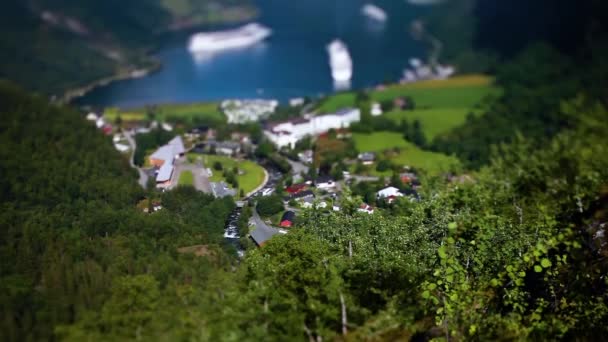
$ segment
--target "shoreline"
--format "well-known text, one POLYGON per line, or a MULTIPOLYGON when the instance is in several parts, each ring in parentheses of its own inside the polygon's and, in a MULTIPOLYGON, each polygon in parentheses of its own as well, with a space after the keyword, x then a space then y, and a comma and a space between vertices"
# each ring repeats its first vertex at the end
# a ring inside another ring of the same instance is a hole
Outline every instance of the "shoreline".
POLYGON ((148 76, 158 71, 162 68, 162 63, 159 59, 149 56, 147 56, 153 65, 148 67, 144 67, 118 72, 114 74, 97 80, 77 88, 66 91, 63 95, 57 102, 61 104, 72 104, 73 101, 77 99, 85 96, 92 91, 100 87, 103 87, 115 82, 136 79, 148 76))
MULTIPOLYGON (((85 96, 92 91, 98 88, 106 86, 116 82, 131 80, 146 77, 162 69, 163 65, 160 60, 152 55, 156 48, 148 51, 145 55, 145 59, 153 65, 147 67, 143 66, 124 71, 120 71, 76 88, 66 90, 56 102, 63 105, 68 104, 73 104, 73 101, 85 96)), ((196 22, 184 24, 177 27, 168 27, 164 32, 159 35, 159 39, 167 39, 162 36, 174 37, 183 34, 194 33, 198 30, 205 30, 218 25, 230 25, 241 24, 259 17, 259 11, 256 9, 251 11, 244 11, 242 16, 230 17, 230 14, 222 20, 218 20, 203 24, 196 22)))

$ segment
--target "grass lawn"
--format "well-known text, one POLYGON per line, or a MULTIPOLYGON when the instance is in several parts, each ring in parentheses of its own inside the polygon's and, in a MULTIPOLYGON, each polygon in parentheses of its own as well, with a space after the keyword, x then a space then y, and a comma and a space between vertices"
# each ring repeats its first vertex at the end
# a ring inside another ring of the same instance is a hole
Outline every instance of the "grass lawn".
MULTIPOLYGON (((434 152, 423 150, 411 143, 403 139, 402 134, 391 132, 377 132, 370 134, 355 133, 353 136, 357 149, 362 152, 371 151, 378 153, 381 158, 384 151, 395 148, 399 148, 399 154, 387 156, 393 163, 403 166, 408 166, 425 171, 431 175, 436 175, 459 167, 460 163, 457 158, 434 152)), ((380 172, 376 171, 375 164, 370 167, 370 174, 380 176, 391 176, 391 171, 380 172)), ((354 171, 354 167, 350 171, 354 171)))
POLYGON ((120 115, 121 119, 125 121, 140 121, 146 119, 146 113, 151 108, 157 119, 164 120, 171 117, 182 118, 188 120, 195 118, 203 118, 211 122, 223 122, 227 119, 220 111, 217 103, 193 103, 191 104, 169 104, 153 106, 149 108, 139 108, 124 110, 117 108, 107 108, 104 113, 107 119, 114 121, 120 115))
POLYGON ((392 99, 398 96, 412 96, 416 105, 416 111, 395 111, 384 114, 396 122, 401 122, 404 118, 411 122, 416 119, 420 121, 424 132, 428 140, 432 140, 436 136, 464 123, 468 114, 478 115, 483 112, 483 99, 489 96, 499 96, 501 92, 499 88, 492 85, 492 78, 480 75, 473 75, 469 76, 462 76, 442 81, 438 80, 428 81, 404 85, 397 85, 389 87, 385 90, 373 92, 371 97, 378 101, 392 99))
POLYGON ((355 105, 356 94, 351 92, 346 93, 339 93, 326 98, 321 104, 317 110, 320 113, 330 113, 346 107, 351 107, 355 105))
POLYGON ((188 170, 185 170, 180 174, 178 184, 181 185, 193 185, 194 183, 194 176, 192 172, 188 170))
MULTIPOLYGON (((370 97, 375 101, 389 100, 399 96, 411 96, 416 104, 416 111, 395 111, 383 114, 398 123, 405 119, 411 122, 416 119, 420 121, 424 132, 428 140, 465 122, 468 112, 477 115, 483 112, 483 99, 487 96, 498 96, 501 92, 500 88, 493 85, 493 78, 482 75, 464 75, 445 80, 432 80, 402 85, 396 84, 381 90, 371 92, 370 97)), ((318 108, 318 112, 330 112, 342 108, 355 105, 356 94, 351 92, 337 94, 326 99, 318 108)))
MULTIPOLYGON (((217 160, 221 163, 224 169, 231 170, 236 166, 244 173, 236 176, 240 187, 247 194, 263 183, 265 176, 264 169, 254 162, 248 160, 238 161, 229 157, 214 155, 203 155, 203 161, 206 168, 210 168, 213 173, 209 180, 213 182, 225 181, 222 171, 213 170, 213 165, 217 160)), ((188 154, 188 160, 192 161, 201 156, 196 154, 188 154)))

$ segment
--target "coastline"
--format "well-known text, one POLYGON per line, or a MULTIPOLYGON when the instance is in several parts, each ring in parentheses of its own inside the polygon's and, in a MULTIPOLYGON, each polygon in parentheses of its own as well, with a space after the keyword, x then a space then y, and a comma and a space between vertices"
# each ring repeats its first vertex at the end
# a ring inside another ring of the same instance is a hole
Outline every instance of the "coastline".
POLYGON ((161 69, 162 65, 161 61, 156 58, 147 55, 148 60, 153 64, 151 66, 147 67, 136 68, 124 71, 120 71, 114 74, 97 80, 77 88, 67 90, 57 102, 60 104, 68 104, 77 99, 100 87, 106 86, 114 82, 140 78, 147 76, 161 69))
MULTIPOLYGON (((56 102, 60 104, 70 104, 75 100, 85 96, 92 91, 100 87, 103 87, 115 82, 130 80, 145 77, 158 71, 162 68, 162 63, 158 58, 151 56, 154 50, 150 50, 145 56, 147 60, 152 65, 148 66, 138 66, 125 70, 120 71, 76 88, 66 90, 63 94, 56 102)), ((178 23, 174 23, 163 32, 160 36, 165 35, 173 36, 186 33, 193 32, 197 30, 204 30, 219 24, 224 25, 241 24, 259 17, 259 9, 253 10, 246 10, 230 11, 217 17, 209 22, 203 23, 196 21, 178 23)))

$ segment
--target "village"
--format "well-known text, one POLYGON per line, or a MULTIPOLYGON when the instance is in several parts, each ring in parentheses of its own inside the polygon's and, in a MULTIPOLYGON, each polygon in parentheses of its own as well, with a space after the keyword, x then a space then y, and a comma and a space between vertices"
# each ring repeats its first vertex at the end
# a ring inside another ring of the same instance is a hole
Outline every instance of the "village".
MULTIPOLYGON (((179 185, 190 185, 201 191, 212 194, 216 197, 234 197, 239 207, 256 204, 262 206, 269 202, 278 202, 271 211, 254 210, 250 222, 250 231, 246 232, 256 246, 262 246, 274 235, 286 233, 297 225, 297 218, 305 209, 326 212, 342 210, 342 203, 353 200, 344 198, 344 190, 358 181, 373 183, 376 189, 373 202, 369 200, 358 203, 357 212, 363 214, 374 214, 379 208, 388 206, 401 198, 413 200, 419 197, 416 190, 420 185, 417 176, 405 166, 399 177, 400 184, 394 184, 382 177, 358 175, 344 169, 339 175, 319 171, 313 148, 296 148, 296 144, 305 140, 327 139, 329 134, 340 133, 339 138, 343 138, 349 127, 361 121, 361 111, 357 108, 343 108, 333 113, 323 114, 311 113, 281 121, 266 122, 263 126, 263 141, 254 143, 250 134, 243 132, 233 132, 225 139, 219 140, 215 129, 203 126, 192 128, 180 134, 174 126, 165 122, 155 122, 146 127, 132 127, 127 130, 115 127, 103 117, 90 112, 87 117, 105 134, 112 135, 115 148, 130 157, 132 164, 140 173, 140 185, 147 186, 152 183, 159 191, 169 191, 179 185), (168 142, 158 147, 146 155, 145 163, 141 168, 133 163, 135 147, 134 135, 148 133, 157 128, 168 134, 176 134, 168 142), (281 170, 267 161, 267 157, 256 153, 260 145, 269 142, 289 167, 281 170)), ((226 101, 220 106, 231 124, 257 123, 261 119, 274 113, 277 106, 276 101, 253 100, 249 101, 226 101)), ((375 163, 376 152, 364 151, 355 156, 349 163, 369 166, 375 163)), ((237 231, 234 222, 239 218, 235 214, 227 224, 225 238, 238 239, 242 233, 237 231)), ((162 210, 162 203, 157 203, 151 210, 162 210)), ((374 114, 378 116, 379 104, 374 104, 374 114)))
MULTIPOLYGON (((364 93, 354 94, 344 93, 319 100, 293 99, 283 106, 274 100, 226 100, 212 107, 206 104, 200 110, 213 111, 221 121, 177 120, 169 114, 183 109, 179 107, 151 108, 137 117, 127 112, 117 115, 90 113, 85 117, 111 138, 116 149, 125 155, 138 172, 140 186, 162 192, 186 185, 219 198, 233 197, 238 207, 226 223, 225 238, 236 242, 247 236, 257 247, 262 246, 275 235, 287 233, 298 226, 298 218, 311 211, 326 215, 347 210, 353 214, 374 215, 389 210, 396 205, 419 200, 425 176, 440 175, 451 181, 463 181, 467 176, 454 176, 456 168, 449 157, 423 150, 425 130, 416 119, 412 125, 402 121, 397 125, 391 116, 415 113, 415 98, 380 88, 377 92, 390 95, 377 100, 364 93), (237 226, 244 212, 248 220, 247 228, 237 226)), ((162 203, 157 201, 150 207, 142 204, 141 209, 151 214, 162 209, 162 203)), ((423 113, 430 112, 431 106, 417 110, 423 113)), ((194 105, 187 105, 191 112, 194 105)))

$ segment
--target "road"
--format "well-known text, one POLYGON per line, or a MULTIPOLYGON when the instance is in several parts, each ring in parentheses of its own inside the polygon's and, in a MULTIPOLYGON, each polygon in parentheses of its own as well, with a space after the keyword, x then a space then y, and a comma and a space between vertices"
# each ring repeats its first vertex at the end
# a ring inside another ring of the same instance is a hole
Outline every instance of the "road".
POLYGON ((185 163, 185 159, 181 158, 175 161, 175 169, 173 175, 172 184, 171 188, 177 186, 179 182, 179 178, 182 172, 187 171, 191 171, 194 177, 193 185, 197 190, 202 191, 206 193, 211 193, 211 187, 209 177, 202 161, 202 158, 197 160, 196 164, 185 163))
POLYGON ((128 142, 132 150, 129 162, 131 166, 132 167, 137 170, 139 174, 139 178, 138 183, 145 189, 147 185, 148 180, 148 176, 146 172, 134 164, 134 158, 136 147, 136 143, 132 136, 130 131, 126 131, 125 130, 124 135, 128 142))
POLYGON ((358 182, 374 182, 379 180, 380 178, 376 176, 364 176, 356 175, 352 175, 348 178, 356 180, 358 182))

